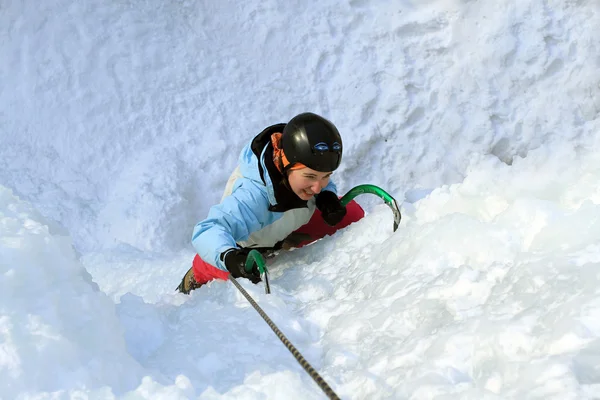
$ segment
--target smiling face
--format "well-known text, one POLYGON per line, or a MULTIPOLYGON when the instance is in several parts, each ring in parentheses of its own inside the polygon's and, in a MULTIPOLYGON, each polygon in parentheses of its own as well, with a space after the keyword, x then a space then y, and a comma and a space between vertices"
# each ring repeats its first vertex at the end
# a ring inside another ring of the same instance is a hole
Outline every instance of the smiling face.
POLYGON ((292 190, 297 196, 303 200, 310 200, 315 195, 319 193, 329 182, 332 172, 322 172, 316 171, 307 167, 302 169, 291 170, 288 175, 288 181, 292 190))

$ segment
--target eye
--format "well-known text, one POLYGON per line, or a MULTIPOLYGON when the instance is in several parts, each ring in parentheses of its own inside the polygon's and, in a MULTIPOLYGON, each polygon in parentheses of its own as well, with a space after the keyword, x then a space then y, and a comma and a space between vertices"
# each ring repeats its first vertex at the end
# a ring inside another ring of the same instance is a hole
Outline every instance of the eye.
POLYGON ((334 142, 332 148, 333 151, 336 152, 340 152, 341 150, 341 144, 337 143, 339 142, 334 142))

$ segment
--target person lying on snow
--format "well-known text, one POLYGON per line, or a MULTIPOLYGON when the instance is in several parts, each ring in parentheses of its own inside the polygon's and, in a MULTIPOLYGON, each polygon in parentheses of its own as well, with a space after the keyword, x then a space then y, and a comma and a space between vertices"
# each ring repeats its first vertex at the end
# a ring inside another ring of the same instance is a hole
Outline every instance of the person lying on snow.
POLYGON ((303 113, 294 117, 286 124, 281 123, 267 127, 242 150, 238 166, 229 178, 221 203, 210 208, 207 218, 197 224, 193 230, 192 243, 197 253, 190 268, 183 278, 177 289, 186 294, 214 279, 228 279, 229 274, 236 278, 246 278, 256 284, 261 280, 257 267, 251 272, 245 272, 245 259, 253 247, 260 251, 286 249, 304 246, 349 225, 365 216, 363 210, 354 200, 343 207, 338 197, 335 184, 331 180, 332 173, 339 167, 342 157, 342 140, 337 128, 327 119, 312 113, 303 113))

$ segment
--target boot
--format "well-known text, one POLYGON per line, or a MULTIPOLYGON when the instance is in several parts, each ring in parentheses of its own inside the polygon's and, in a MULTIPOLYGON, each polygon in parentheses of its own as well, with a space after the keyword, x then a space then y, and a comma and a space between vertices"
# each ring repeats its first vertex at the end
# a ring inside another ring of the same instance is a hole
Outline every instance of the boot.
POLYGON ((188 294, 192 291, 202 286, 202 284, 197 283, 194 277, 193 267, 187 271, 178 287, 175 289, 184 294, 188 294))

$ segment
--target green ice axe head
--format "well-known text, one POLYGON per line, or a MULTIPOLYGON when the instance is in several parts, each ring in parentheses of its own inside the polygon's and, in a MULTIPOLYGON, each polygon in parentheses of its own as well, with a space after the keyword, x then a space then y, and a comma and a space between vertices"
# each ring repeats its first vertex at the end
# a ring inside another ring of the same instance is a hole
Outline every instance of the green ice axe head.
POLYGON ((270 287, 268 279, 268 275, 266 265, 264 258, 260 252, 256 250, 251 250, 248 254, 245 265, 245 271, 249 273, 252 271, 254 263, 256 264, 259 270, 260 274, 264 276, 265 282, 265 290, 266 294, 270 294, 270 287))
POLYGON ((341 203, 345 206, 353 199, 358 195, 366 193, 374 194, 383 199, 384 201, 392 210, 394 218, 394 224, 393 231, 395 232, 400 224, 401 218, 401 214, 399 208, 395 199, 389 194, 384 190, 374 185, 368 184, 363 184, 353 188, 341 198, 341 203))

